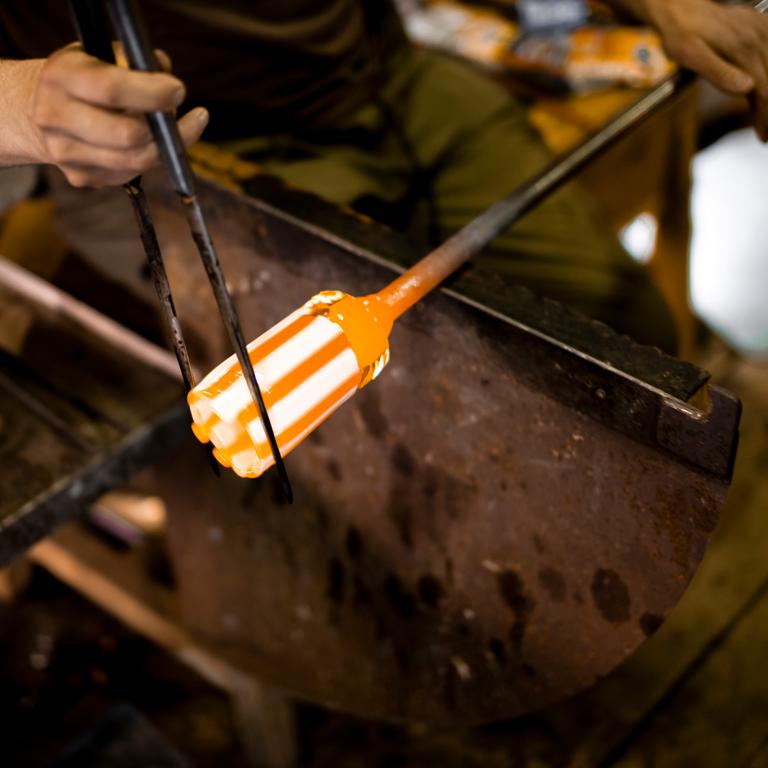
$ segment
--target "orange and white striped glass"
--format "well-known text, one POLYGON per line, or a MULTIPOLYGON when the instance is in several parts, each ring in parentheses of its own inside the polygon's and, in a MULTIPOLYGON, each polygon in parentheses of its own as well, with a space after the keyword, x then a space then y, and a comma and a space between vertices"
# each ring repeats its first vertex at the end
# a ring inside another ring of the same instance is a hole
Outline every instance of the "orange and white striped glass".
MULTIPOLYGON (((376 296, 356 298, 337 291, 330 291, 319 294, 249 345, 248 350, 281 453, 285 456, 359 389, 377 376, 389 361, 388 337, 392 326, 392 318, 376 296)), ((203 442, 213 442, 216 460, 243 477, 258 477, 274 463, 264 427, 234 354, 208 374, 188 395, 194 434, 203 442)))

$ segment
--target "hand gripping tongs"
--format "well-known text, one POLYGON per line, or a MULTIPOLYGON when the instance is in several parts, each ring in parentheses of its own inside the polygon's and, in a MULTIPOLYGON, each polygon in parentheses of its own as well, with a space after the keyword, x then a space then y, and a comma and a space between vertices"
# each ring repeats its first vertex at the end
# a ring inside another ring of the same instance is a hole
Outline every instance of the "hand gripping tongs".
MULTIPOLYGON (((292 489, 263 398, 247 351, 238 317, 231 297, 196 194, 193 175, 173 114, 157 112, 146 115, 148 122, 174 189, 181 201, 191 232, 210 282, 220 313, 252 397, 258 408, 286 498, 292 502, 292 489)), ((88 54, 111 63, 115 61, 108 17, 131 67, 136 70, 151 72, 161 70, 134 0, 70 0, 81 44, 88 54)), ((190 391, 196 383, 174 304, 170 286, 142 184, 138 177, 124 186, 132 202, 142 242, 186 388, 190 391)))

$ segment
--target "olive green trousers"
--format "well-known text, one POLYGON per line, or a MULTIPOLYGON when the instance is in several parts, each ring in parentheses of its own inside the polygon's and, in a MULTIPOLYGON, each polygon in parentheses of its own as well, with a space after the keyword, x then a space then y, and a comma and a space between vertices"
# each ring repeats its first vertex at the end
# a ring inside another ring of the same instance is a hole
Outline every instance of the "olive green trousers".
MULTIPOLYGON (((294 134, 241 140, 224 146, 292 184, 337 203, 347 205, 407 233, 426 248, 438 244, 538 172, 552 158, 539 135, 528 122, 525 108, 499 85, 462 62, 431 52, 413 50, 402 56, 391 68, 392 74, 370 101, 329 132, 311 135, 294 134)), ((539 294, 557 299, 641 341, 674 351, 676 334, 671 314, 643 268, 632 262, 591 197, 574 182, 537 207, 474 260, 479 267, 499 274, 508 282, 524 284, 539 294)))

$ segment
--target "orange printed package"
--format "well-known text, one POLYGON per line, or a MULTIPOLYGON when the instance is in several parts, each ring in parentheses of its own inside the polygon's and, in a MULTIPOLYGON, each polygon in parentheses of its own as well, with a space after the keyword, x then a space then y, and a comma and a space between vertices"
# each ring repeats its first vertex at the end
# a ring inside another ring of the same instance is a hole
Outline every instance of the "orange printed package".
POLYGON ((524 36, 508 52, 505 62, 509 68, 527 76, 536 76, 541 84, 543 76, 560 90, 582 92, 620 85, 642 88, 650 87, 672 72, 673 66, 665 54, 659 36, 648 28, 591 26, 577 29, 568 33, 524 36))
POLYGON ((570 34, 570 50, 566 66, 566 74, 573 90, 583 90, 606 84, 618 83, 636 87, 650 87, 672 72, 673 66, 665 54, 659 37, 655 31, 646 28, 624 27, 592 27, 576 30, 570 34))

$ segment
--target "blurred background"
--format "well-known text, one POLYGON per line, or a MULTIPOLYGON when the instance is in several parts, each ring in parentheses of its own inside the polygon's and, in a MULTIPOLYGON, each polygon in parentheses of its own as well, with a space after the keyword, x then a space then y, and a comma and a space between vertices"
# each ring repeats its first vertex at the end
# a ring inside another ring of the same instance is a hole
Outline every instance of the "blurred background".
MULTIPOLYGON (((258 683, 201 648, 185 633, 177 593, 178 581, 166 538, 164 500, 145 491, 142 477, 98 501, 81 521, 71 523, 0 573, 0 719, 3 736, 2 766, 310 766, 317 768, 420 766, 768 766, 768 559, 765 555, 768 477, 768 261, 762 231, 768 174, 768 149, 752 132, 747 105, 701 83, 592 165, 582 176, 633 258, 648 269, 673 311, 681 342, 680 356, 703 367, 744 401, 741 453, 728 505, 709 552, 679 608, 638 654, 593 688, 540 713, 482 728, 441 730, 418 724, 381 724, 295 701, 258 683)), ((524 101, 530 120, 555 155, 566 152, 673 69, 655 33, 617 17, 600 3, 569 3, 554 23, 511 1, 397 0, 408 33, 413 42, 466 60, 524 101)), ((37 169, 0 172, 0 252, 76 294, 90 283, 92 268, 52 231, 50 202, 37 169), (50 263, 36 262, 35 253, 46 253, 50 263)), ((0 347, 13 351, 29 320, 18 304, 0 304, 0 347)), ((95 298, 106 306, 121 306, 126 288, 117 281, 95 298)), ((142 307, 120 319, 142 331, 142 307)), ((208 170, 221 181, 222 165, 208 170)))

